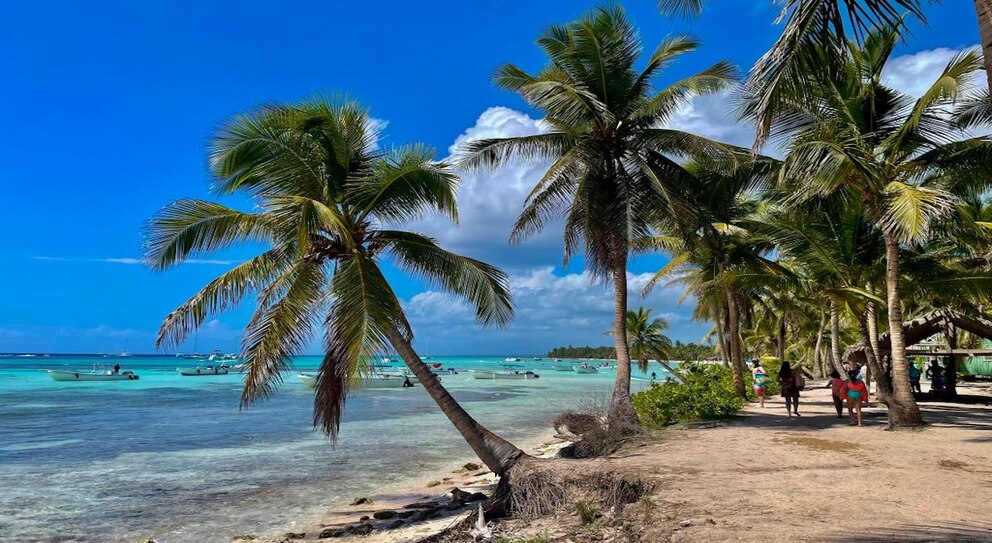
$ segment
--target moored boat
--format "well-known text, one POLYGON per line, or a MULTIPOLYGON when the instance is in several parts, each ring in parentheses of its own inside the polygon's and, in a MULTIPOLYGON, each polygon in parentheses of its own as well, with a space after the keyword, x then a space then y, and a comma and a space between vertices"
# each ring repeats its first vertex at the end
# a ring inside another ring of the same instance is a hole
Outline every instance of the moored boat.
POLYGON ((227 375, 229 372, 229 366, 223 365, 212 365, 204 366, 200 365, 195 367, 178 367, 177 371, 180 375, 189 376, 227 375))
POLYGON ((540 378, 538 374, 532 371, 521 371, 513 369, 506 369, 501 372, 476 370, 472 372, 472 377, 476 379, 485 380, 518 380, 535 379, 540 378))
POLYGON ((121 381, 136 380, 140 377, 129 369, 119 373, 114 373, 109 370, 75 371, 70 370, 46 370, 49 377, 56 381, 121 381))
POLYGON ((574 366, 574 372, 578 374, 593 374, 598 373, 598 369, 594 366, 586 363, 580 365, 574 366))

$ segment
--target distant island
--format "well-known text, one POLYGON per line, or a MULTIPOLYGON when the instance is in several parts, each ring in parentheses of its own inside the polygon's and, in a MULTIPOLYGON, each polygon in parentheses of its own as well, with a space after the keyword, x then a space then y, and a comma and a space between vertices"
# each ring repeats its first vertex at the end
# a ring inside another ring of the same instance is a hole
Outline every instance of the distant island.
MULTIPOLYGON (((556 347, 550 350, 546 356, 550 358, 573 358, 616 359, 616 348, 612 346, 570 346, 556 347)), ((701 360, 715 355, 715 350, 713 346, 694 343, 683 343, 677 340, 671 346, 668 359, 673 360, 701 360)))

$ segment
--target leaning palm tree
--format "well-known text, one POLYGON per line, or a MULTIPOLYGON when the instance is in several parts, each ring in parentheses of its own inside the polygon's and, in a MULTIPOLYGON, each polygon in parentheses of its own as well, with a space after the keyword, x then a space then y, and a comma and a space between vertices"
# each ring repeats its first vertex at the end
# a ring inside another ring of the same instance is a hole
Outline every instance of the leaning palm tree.
POLYGON ((671 356, 672 342, 664 333, 669 327, 669 323, 663 318, 650 318, 653 310, 649 308, 640 307, 636 310, 627 312, 626 321, 630 356, 638 361, 639 368, 643 373, 648 370, 651 356, 671 375, 677 375, 667 361, 671 356))
POLYGON ((495 78, 497 86, 516 92, 546 115, 547 132, 529 136, 478 140, 465 145, 461 165, 472 168, 494 167, 515 159, 545 159, 553 162, 527 199, 510 238, 517 242, 542 229, 549 221, 564 216, 565 261, 583 247, 586 267, 598 278, 614 285, 613 334, 619 363, 609 419, 626 423, 637 422, 630 398, 630 359, 626 328, 627 298, 627 262, 632 249, 631 240, 647 234, 653 215, 688 212, 668 191, 669 180, 686 174, 681 165, 683 157, 735 153, 735 148, 664 126, 691 96, 727 89, 736 74, 732 66, 723 62, 657 90, 654 86, 662 69, 700 44, 688 37, 668 38, 647 58, 643 71, 634 69, 642 48, 636 31, 620 7, 600 8, 570 25, 552 27, 537 41, 548 57, 548 66, 533 75, 509 63, 498 68, 495 78))
POLYGON ((911 392, 906 366, 900 286, 900 258, 904 246, 927 239, 933 223, 948 216, 958 201, 956 194, 988 190, 992 185, 992 138, 970 137, 967 128, 977 122, 988 122, 986 101, 975 99, 974 74, 982 68, 982 59, 972 51, 955 57, 921 98, 915 100, 882 84, 882 71, 898 40, 897 30, 892 27, 871 32, 860 46, 851 42, 842 58, 821 50, 821 60, 832 59, 805 77, 804 96, 790 101, 772 127, 774 135, 791 138, 781 173, 780 183, 791 193, 789 200, 793 204, 839 192, 864 202, 867 217, 881 232, 885 250, 887 309, 891 342, 892 381, 893 389, 889 405, 890 427, 908 427, 922 425, 922 417, 911 392))
POLYGON ((430 237, 392 227, 434 211, 457 221, 455 191, 458 178, 423 144, 383 151, 376 147, 377 134, 366 110, 353 101, 319 98, 296 105, 267 105, 230 119, 212 138, 209 164, 216 179, 213 188, 217 195, 242 194, 254 201, 253 211, 245 212, 210 201, 183 199, 168 205, 150 221, 145 259, 156 271, 171 268, 193 257, 237 245, 266 246, 265 251, 215 278, 164 319, 157 344, 179 344, 211 314, 230 309, 254 293, 258 305, 244 332, 241 352, 247 368, 241 398, 242 408, 273 393, 294 354, 299 354, 315 334, 323 336, 324 352, 315 393, 314 424, 336 439, 346 398, 351 388, 372 370, 371 359, 391 345, 481 459, 494 472, 503 473, 524 453, 477 422, 456 402, 410 347, 414 336, 400 302, 379 266, 384 260, 469 302, 475 309, 477 321, 483 325, 506 325, 514 315, 506 274, 490 265, 443 250, 430 237))

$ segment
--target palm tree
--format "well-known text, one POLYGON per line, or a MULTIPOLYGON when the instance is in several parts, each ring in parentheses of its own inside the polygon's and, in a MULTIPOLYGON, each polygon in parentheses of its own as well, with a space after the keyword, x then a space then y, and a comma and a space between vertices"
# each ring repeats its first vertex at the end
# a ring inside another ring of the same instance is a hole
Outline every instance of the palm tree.
POLYGON ((493 472, 502 473, 523 455, 519 449, 479 424, 456 402, 410 347, 414 335, 399 300, 379 267, 383 259, 471 303, 480 325, 506 325, 514 315, 506 274, 490 265, 443 250, 430 237, 389 227, 434 211, 457 221, 455 191, 458 179, 444 162, 436 162, 434 150, 418 144, 383 151, 376 147, 377 135, 366 110, 353 101, 319 98, 296 105, 266 105, 230 119, 212 138, 209 163, 216 180, 213 189, 219 195, 242 193, 254 202, 254 212, 244 212, 210 201, 183 199, 168 205, 150 221, 145 260, 156 270, 168 269, 198 255, 237 245, 265 245, 267 250, 217 277, 166 317, 159 330, 158 345, 180 343, 211 314, 232 308, 251 294, 257 294, 257 307, 243 334, 242 355, 247 368, 241 399, 242 408, 273 393, 294 354, 299 354, 318 331, 323 332, 324 352, 315 393, 314 423, 336 440, 345 400, 352 386, 371 371, 371 359, 391 345, 481 459, 493 472))
POLYGON ((821 68, 806 75, 804 95, 785 104, 772 127, 774 134, 792 138, 780 175, 781 182, 791 193, 789 201, 795 203, 840 192, 864 201, 867 216, 881 232, 885 247, 887 308, 891 345, 893 393, 889 408, 891 427, 909 427, 921 425, 923 421, 909 386, 902 329, 902 302, 900 294, 900 258, 902 246, 927 238, 931 224, 950 213, 957 201, 955 194, 966 187, 992 188, 992 141, 987 137, 968 137, 967 127, 978 121, 985 122, 986 102, 973 99, 972 75, 983 67, 981 57, 971 52, 956 56, 921 98, 914 100, 882 84, 881 72, 899 38, 895 27, 870 32, 862 47, 850 42, 844 55, 838 58, 820 47, 821 68))
POLYGON ((669 328, 669 323, 663 318, 650 318, 653 310, 642 306, 636 310, 627 312, 626 321, 630 356, 638 361, 639 369, 643 372, 648 371, 649 363, 652 356, 670 375, 677 375, 667 361, 671 356, 672 341, 663 332, 669 328))
POLYGON ((546 159, 553 162, 528 197, 510 238, 517 242, 542 229, 551 220, 564 215, 565 262, 582 247, 586 266, 595 276, 614 285, 613 334, 617 352, 618 371, 610 409, 610 420, 630 424, 637 421, 630 399, 630 359, 626 329, 627 297, 627 262, 632 249, 630 240, 647 235, 653 215, 685 211, 668 191, 669 180, 684 175, 680 160, 689 156, 733 153, 734 149, 702 137, 663 127, 682 104, 693 95, 711 93, 729 87, 736 73, 732 66, 723 62, 657 90, 653 87, 662 69, 682 55, 700 46, 694 39, 682 36, 665 39, 647 59, 643 71, 634 69, 642 48, 636 31, 620 7, 599 8, 578 21, 565 26, 553 26, 537 41, 548 57, 548 66, 533 75, 509 63, 496 69, 495 84, 520 94, 530 105, 546 114, 547 131, 537 135, 479 140, 466 144, 461 165, 468 168, 494 167, 515 159, 546 159))
POLYGON ((740 396, 745 396, 743 349, 741 331, 745 297, 769 282, 786 275, 780 266, 764 257, 772 246, 764 240, 754 238, 740 225, 751 217, 761 205, 758 195, 766 185, 776 163, 764 157, 757 157, 745 165, 725 160, 692 162, 685 165, 686 175, 673 184, 671 191, 691 212, 667 215, 654 223, 656 234, 639 241, 646 247, 668 253, 671 259, 649 282, 644 289, 645 294, 663 279, 686 288, 683 300, 692 295, 698 303, 694 316, 701 318, 721 318, 727 359, 733 371, 735 387, 740 396))
MULTIPOLYGON (((924 22, 923 6, 932 0, 776 0, 783 5, 778 21, 785 21, 782 34, 769 51, 759 59, 750 72, 748 84, 749 92, 753 97, 747 113, 757 121, 757 137, 755 147, 759 148, 767 138, 774 117, 784 102, 804 94, 806 74, 818 69, 823 59, 809 53, 810 47, 819 47, 836 54, 841 54, 850 38, 862 38, 875 28, 904 28, 903 12, 907 13, 924 22)), ((663 13, 678 14, 688 17, 698 16, 710 0, 658 0, 658 6, 663 13)), ((975 0, 987 59, 992 58, 992 13, 989 9, 990 0, 975 0)), ((992 89, 992 75, 990 75, 989 89, 992 89)))

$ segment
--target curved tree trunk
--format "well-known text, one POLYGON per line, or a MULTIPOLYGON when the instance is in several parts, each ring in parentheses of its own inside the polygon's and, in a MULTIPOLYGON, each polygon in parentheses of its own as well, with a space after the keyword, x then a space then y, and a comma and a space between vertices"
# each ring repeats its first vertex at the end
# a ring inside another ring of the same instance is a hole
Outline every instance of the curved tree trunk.
POLYGON ((614 263, 613 275, 614 293, 615 299, 613 333, 617 357, 617 373, 608 418, 611 424, 615 423, 634 426, 638 424, 637 417, 631 401, 630 392, 631 362, 628 348, 626 327, 627 299, 626 251, 614 263))
POLYGON ((903 324, 900 293, 899 294, 900 250, 898 242, 892 233, 883 231, 886 251, 886 284, 890 342, 892 393, 888 408, 890 429, 917 427, 923 425, 922 415, 915 400, 909 379, 903 332, 903 324))
POLYGON ((747 398, 743 376, 743 369, 742 352, 740 343, 739 322, 739 313, 737 301, 731 288, 727 286, 726 291, 728 315, 728 332, 730 348, 730 360, 733 373, 734 386, 737 394, 744 398, 747 398))
POLYGON ((984 64, 987 75, 988 86, 990 91, 992 91, 992 0, 974 0, 975 7, 978 20, 981 46, 984 56, 984 64))
POLYGON ((502 475, 518 461, 527 455, 516 446, 495 434, 479 423, 464 410, 440 382, 439 378, 423 363, 412 347, 409 341, 397 329, 387 331, 387 337, 394 348, 440 408, 484 464, 496 474, 502 475))
POLYGON ((831 356, 834 369, 841 374, 842 378, 846 378, 845 372, 843 366, 842 356, 840 342, 839 310, 835 301, 831 300, 830 305, 831 333, 831 356))

